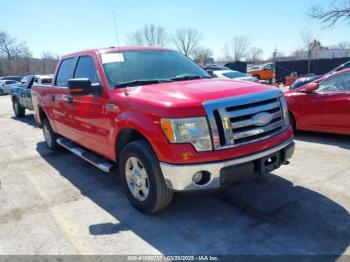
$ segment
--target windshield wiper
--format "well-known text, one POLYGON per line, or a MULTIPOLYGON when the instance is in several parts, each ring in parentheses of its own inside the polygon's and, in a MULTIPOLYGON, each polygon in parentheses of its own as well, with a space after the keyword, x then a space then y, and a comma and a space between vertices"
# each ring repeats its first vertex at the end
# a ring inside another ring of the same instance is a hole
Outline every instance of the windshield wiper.
POLYGON ((127 82, 124 82, 114 85, 115 88, 128 87, 136 86, 140 85, 157 84, 157 83, 170 82, 170 80, 159 80, 156 79, 152 80, 135 80, 127 82))
POLYGON ((206 79, 211 78, 210 76, 206 76, 194 75, 180 75, 170 79, 172 81, 180 81, 189 80, 202 79, 206 79))

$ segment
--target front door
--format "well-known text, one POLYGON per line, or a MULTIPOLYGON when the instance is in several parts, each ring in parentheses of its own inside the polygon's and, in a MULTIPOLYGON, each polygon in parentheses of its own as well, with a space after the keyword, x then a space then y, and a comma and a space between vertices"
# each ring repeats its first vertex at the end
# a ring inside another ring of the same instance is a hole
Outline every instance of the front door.
POLYGON ((333 77, 333 81, 329 84, 320 83, 320 87, 317 92, 325 97, 322 105, 322 126, 325 131, 332 132, 350 134, 350 72, 346 72, 337 75, 333 77))
MULTIPOLYGON (((70 96, 71 103, 67 105, 67 125, 78 134, 79 137, 77 142, 83 146, 102 154, 106 151, 106 146, 109 135, 111 124, 106 115, 105 104, 105 100, 101 95, 95 94, 96 95, 74 96, 70 96)), ((80 56, 78 59, 73 78, 88 78, 91 82, 93 84, 101 85, 101 83, 94 60, 91 56, 80 56)))

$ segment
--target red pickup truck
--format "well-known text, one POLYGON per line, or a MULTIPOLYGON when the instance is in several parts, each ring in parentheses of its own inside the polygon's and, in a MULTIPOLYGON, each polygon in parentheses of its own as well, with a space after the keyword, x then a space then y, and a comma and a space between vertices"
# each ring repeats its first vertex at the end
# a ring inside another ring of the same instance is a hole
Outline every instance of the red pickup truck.
POLYGON ((129 201, 138 209, 146 213, 154 213, 168 206, 172 199, 174 192, 212 189, 216 189, 243 179, 251 178, 271 171, 288 162, 294 151, 293 135, 289 123, 287 106, 283 94, 277 89, 256 83, 211 78, 207 73, 190 60, 176 51, 160 48, 121 47, 83 51, 63 56, 57 66, 51 86, 36 85, 31 89, 36 121, 42 126, 47 145, 51 150, 62 146, 106 172, 119 172, 122 184, 129 201))

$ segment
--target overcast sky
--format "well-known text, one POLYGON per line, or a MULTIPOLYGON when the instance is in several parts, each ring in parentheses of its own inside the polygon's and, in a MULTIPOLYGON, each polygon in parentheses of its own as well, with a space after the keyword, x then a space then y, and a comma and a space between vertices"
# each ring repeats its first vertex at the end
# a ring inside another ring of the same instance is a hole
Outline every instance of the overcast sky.
POLYGON ((350 24, 340 24, 330 28, 325 28, 307 18, 305 13, 314 4, 328 5, 332 0, 245 0, 218 0, 214 1, 204 0, 176 0, 171 1, 161 0, 129 0, 125 1, 117 0, 58 0, 54 1, 46 0, 1 0, 0 29, 21 40, 26 41, 34 56, 38 57, 45 51, 63 54, 83 49, 117 45, 113 23, 113 9, 116 13, 120 45, 126 45, 127 34, 134 31, 146 24, 152 23, 163 26, 170 33, 181 27, 190 27, 198 29, 203 35, 202 45, 214 50, 214 57, 219 58, 222 54, 224 44, 237 35, 248 35, 251 39, 252 45, 263 49, 265 58, 270 56, 276 46, 283 53, 288 54, 301 44, 300 32, 305 31, 313 34, 320 40, 323 45, 330 45, 342 41, 350 41, 350 24))

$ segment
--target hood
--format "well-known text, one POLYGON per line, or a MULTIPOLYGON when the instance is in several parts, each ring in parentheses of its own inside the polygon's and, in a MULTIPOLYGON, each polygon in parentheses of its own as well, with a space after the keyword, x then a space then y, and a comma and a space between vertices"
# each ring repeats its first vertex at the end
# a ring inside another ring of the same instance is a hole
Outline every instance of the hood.
MULTIPOLYGON (((207 101, 256 93, 272 90, 276 88, 256 83, 236 80, 216 79, 203 79, 201 80, 180 81, 157 84, 126 88, 128 100, 130 101, 130 106, 136 106, 140 104, 146 104, 150 107, 158 107, 164 114, 168 114, 171 111, 181 112, 186 115, 191 114, 199 110, 204 114, 205 114, 202 104, 207 101), (179 110, 174 110, 175 108, 179 110)), ((148 107, 142 106, 143 110, 148 107)))

